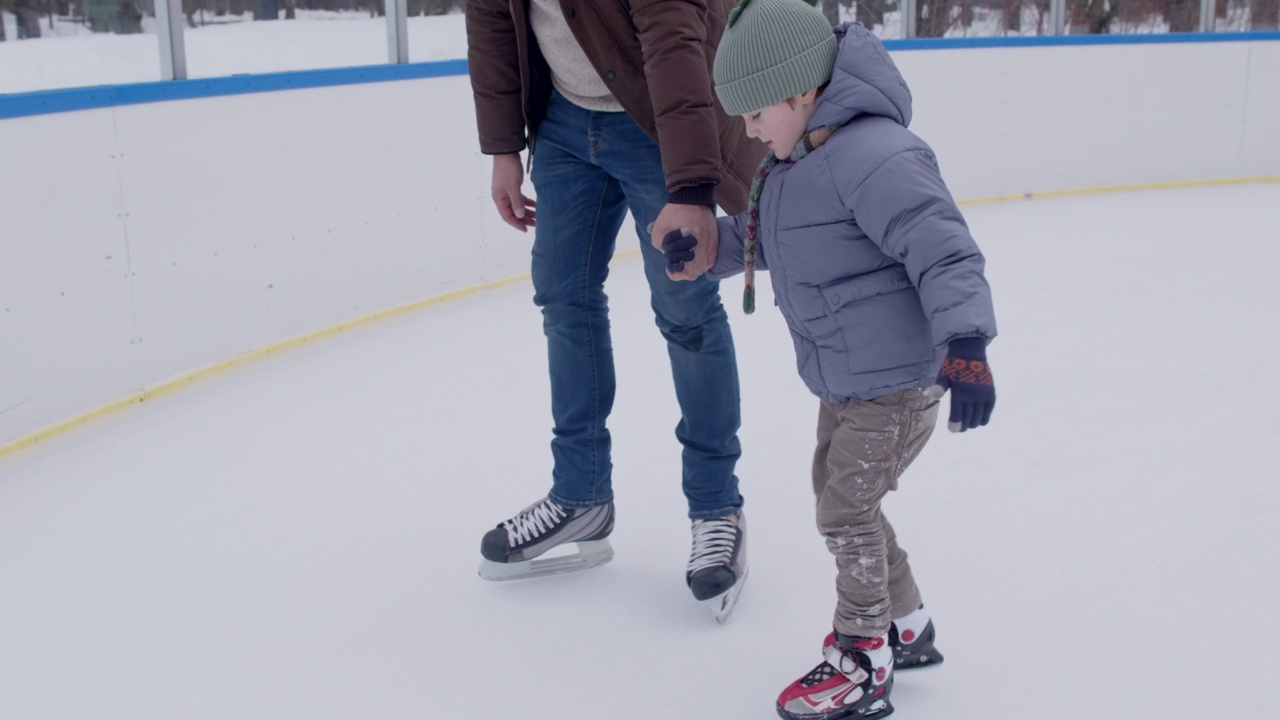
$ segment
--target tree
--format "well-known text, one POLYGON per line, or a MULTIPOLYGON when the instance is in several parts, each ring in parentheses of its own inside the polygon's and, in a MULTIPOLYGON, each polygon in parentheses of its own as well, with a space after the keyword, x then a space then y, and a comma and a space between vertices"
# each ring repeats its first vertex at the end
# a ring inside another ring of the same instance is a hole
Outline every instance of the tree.
POLYGON ((916 7, 916 36, 922 38, 943 38, 952 25, 952 11, 954 6, 958 4, 955 0, 918 0, 916 7))
POLYGON ((883 27, 885 22, 886 0, 821 0, 819 6, 828 20, 834 25, 840 22, 842 15, 841 10, 855 9, 855 19, 869 29, 883 27))
POLYGON ((1003 4, 1002 13, 1004 29, 1009 32, 1020 33, 1022 28, 1022 17, 1023 5, 1022 0, 1004 0, 1003 4))
POLYGON ((826 18, 833 26, 839 22, 839 4, 838 0, 822 0, 819 4, 821 10, 826 18))
POLYGON ((1111 24, 1120 13, 1123 5, 1123 0, 1088 0, 1086 5, 1077 4, 1069 5, 1070 21, 1070 34, 1110 34, 1111 24))
POLYGON ((15 0, 12 5, 17 25, 17 40, 42 37, 39 23, 40 5, 37 0, 15 0))
POLYGON ((1169 25, 1170 32, 1196 32, 1199 28, 1199 20, 1200 4, 1199 0, 1167 0, 1164 13, 1166 19, 1169 25))
POLYGON ((1276 0, 1249 0, 1251 21, 1250 30, 1275 30, 1280 29, 1280 3, 1276 0))
POLYGON ((864 0, 866 1, 856 3, 856 19, 868 28, 873 28, 885 25, 885 15, 887 8, 886 0, 864 0))

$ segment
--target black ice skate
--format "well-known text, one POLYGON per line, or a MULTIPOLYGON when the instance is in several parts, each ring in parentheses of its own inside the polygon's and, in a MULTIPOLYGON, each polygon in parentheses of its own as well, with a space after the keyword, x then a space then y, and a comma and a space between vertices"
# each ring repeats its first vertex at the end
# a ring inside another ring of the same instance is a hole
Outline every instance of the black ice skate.
POLYGON ((545 497, 488 532, 482 540, 481 552, 484 559, 479 569, 480 576, 487 580, 504 580, 523 579, 586 569, 604 564, 612 560, 613 552, 608 537, 614 526, 614 511, 612 503, 588 509, 568 509, 545 497), (558 548, 571 549, 569 553, 552 553, 552 557, 543 557, 545 553, 558 548))
POLYGON ((922 606, 906 617, 895 620, 891 625, 888 636, 890 645, 895 655, 895 665, 898 670, 906 670, 936 666, 942 663, 944 658, 935 647, 935 628, 928 613, 922 606))
POLYGON ((748 570, 746 559, 745 538, 746 531, 744 514, 740 511, 726 517, 706 520, 695 520, 692 524, 692 550, 686 574, 687 583, 696 599, 711 604, 713 617, 723 624, 733 611, 746 579, 748 570))

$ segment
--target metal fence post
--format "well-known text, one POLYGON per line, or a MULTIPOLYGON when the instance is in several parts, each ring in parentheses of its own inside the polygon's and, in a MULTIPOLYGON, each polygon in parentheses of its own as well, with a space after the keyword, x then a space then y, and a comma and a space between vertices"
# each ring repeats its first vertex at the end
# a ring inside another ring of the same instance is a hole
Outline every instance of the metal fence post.
POLYGON ((1204 33, 1209 33, 1214 31, 1215 19, 1215 0, 1200 0, 1200 13, 1199 32, 1204 33))
POLYGON ((188 75, 186 65, 183 24, 182 0, 156 0, 155 6, 158 29, 158 40, 160 55, 162 80, 177 80, 186 79, 188 75))
POLYGON ((407 0, 385 0, 385 7, 387 22, 388 52, 389 64, 405 64, 409 62, 407 31, 407 0))
POLYGON ((1066 29, 1066 0, 1050 0, 1050 18, 1051 34, 1059 36, 1067 34, 1066 29))

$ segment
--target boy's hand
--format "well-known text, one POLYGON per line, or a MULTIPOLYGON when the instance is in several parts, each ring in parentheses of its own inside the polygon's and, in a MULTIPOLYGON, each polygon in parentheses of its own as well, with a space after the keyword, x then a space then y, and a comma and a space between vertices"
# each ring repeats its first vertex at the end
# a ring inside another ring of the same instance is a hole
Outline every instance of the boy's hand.
POLYGON ((962 338, 951 342, 937 381, 938 385, 951 391, 952 398, 948 427, 951 432, 961 432, 985 425, 989 422, 995 403, 995 392, 992 374, 986 361, 985 348, 986 341, 982 338, 962 338))
POLYGON ((663 251, 662 241, 669 233, 685 228, 697 239, 699 250, 691 261, 684 262, 683 270, 677 273, 668 272, 668 276, 673 280, 695 280, 714 265, 718 248, 718 229, 713 210, 707 206, 669 203, 662 210, 650 229, 652 245, 656 248, 663 251))
POLYGON ((684 271, 685 263, 690 262, 695 258, 694 248, 697 244, 697 239, 688 228, 681 228, 668 233, 662 239, 662 248, 667 264, 668 275, 673 277, 684 271))

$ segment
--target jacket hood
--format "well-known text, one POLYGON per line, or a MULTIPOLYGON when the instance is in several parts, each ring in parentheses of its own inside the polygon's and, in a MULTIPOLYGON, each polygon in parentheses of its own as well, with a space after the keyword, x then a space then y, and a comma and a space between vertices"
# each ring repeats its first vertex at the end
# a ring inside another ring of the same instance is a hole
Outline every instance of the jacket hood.
POLYGON ((808 126, 808 130, 834 124, 845 124, 861 114, 886 117, 905 127, 910 124, 912 98, 905 81, 880 40, 860 23, 844 23, 833 28, 839 48, 831 79, 820 98, 808 126))

